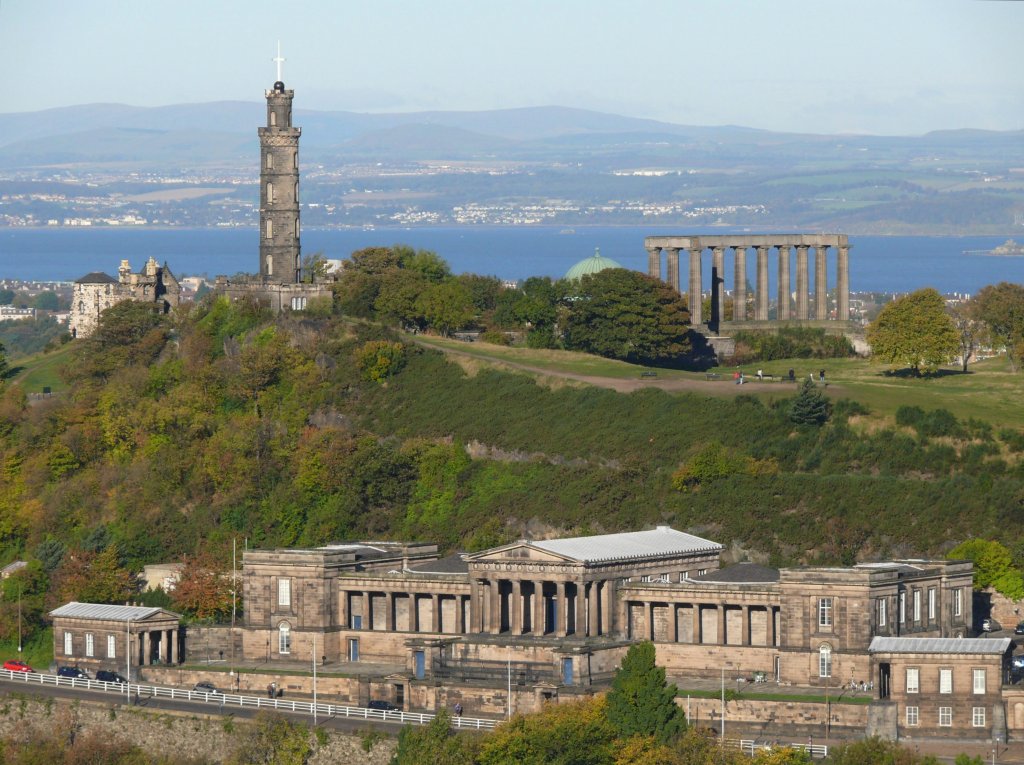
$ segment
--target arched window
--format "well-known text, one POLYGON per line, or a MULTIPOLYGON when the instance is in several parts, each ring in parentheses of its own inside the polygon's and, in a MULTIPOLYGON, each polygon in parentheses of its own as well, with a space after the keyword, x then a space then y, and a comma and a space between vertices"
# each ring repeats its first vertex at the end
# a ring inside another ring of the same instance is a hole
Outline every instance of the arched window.
POLYGON ((291 632, 290 625, 286 622, 282 622, 279 626, 279 654, 290 654, 291 642, 291 632))
POLYGON ((84 313, 85 311, 85 306, 84 301, 79 300, 78 309, 79 313, 84 313))
POLYGON ((294 234, 296 238, 299 238, 300 232, 300 227, 299 220, 297 217, 295 220, 295 230, 294 234))
POLYGON ((268 152, 266 158, 266 169, 273 169, 274 165, 273 156, 272 154, 268 152))
POLYGON ((296 180, 294 187, 294 192, 295 200, 298 201, 299 197, 299 184, 296 180))
POLYGON ((273 261, 271 255, 267 255, 266 260, 266 271, 268 276, 273 276, 273 261))
POLYGON ((267 203, 274 203, 274 188, 273 183, 267 182, 267 203))
POLYGON ((270 126, 276 126, 277 124, 276 113, 277 112, 271 111, 269 116, 270 120, 270 126))
POLYGON ((265 239, 273 239, 273 224, 272 220, 268 219, 265 224, 265 239))
POLYGON ((819 677, 824 678, 829 678, 832 674, 832 647, 828 644, 822 644, 819 648, 819 677))

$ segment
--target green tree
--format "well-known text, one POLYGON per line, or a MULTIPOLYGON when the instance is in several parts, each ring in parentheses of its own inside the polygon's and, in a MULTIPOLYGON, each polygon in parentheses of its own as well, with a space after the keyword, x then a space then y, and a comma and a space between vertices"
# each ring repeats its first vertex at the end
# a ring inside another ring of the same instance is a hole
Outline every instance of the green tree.
POLYGON ((675 701, 678 690, 675 685, 667 685, 665 677, 665 670, 655 664, 656 653, 653 643, 643 642, 630 647, 617 671, 610 691, 607 696, 608 718, 621 738, 636 735, 649 735, 659 742, 666 743, 676 738, 686 727, 685 715, 675 701))
POLYGON ((365 379, 378 383, 398 373, 405 364, 405 348, 401 342, 382 341, 369 341, 363 344, 356 354, 356 361, 365 379))
POLYGON ((224 564, 209 552, 201 552, 194 555, 183 556, 183 565, 174 588, 170 594, 173 605, 187 614, 203 619, 222 617, 231 614, 232 600, 232 584, 231 575, 224 564))
POLYGON ((993 340, 1005 346, 1008 360, 1013 371, 1017 371, 1024 356, 1024 286, 1006 282, 984 287, 975 297, 973 301, 976 305, 976 315, 990 330, 993 340))
POLYGON ((33 307, 40 310, 55 311, 59 310, 59 299, 57 294, 52 291, 44 291, 37 294, 33 300, 33 307))
POLYGON ((922 368, 933 369, 950 362, 957 354, 959 347, 959 337, 952 319, 946 312, 943 297, 933 288, 926 288, 894 300, 883 308, 876 320, 868 327, 867 338, 874 356, 882 361, 907 365, 918 376, 922 368))
POLYGON ((998 541, 975 538, 964 542, 948 552, 947 559, 965 559, 974 562, 974 589, 980 590, 990 586, 1013 600, 1024 598, 1024 579, 1020 570, 1014 566, 1011 552, 998 541))
POLYGON ((15 297, 14 291, 7 289, 0 289, 0 305, 10 305, 13 301, 15 297))
POLYGON ((515 717, 497 729, 482 742, 478 759, 479 765, 612 765, 615 761, 615 729, 608 719, 605 700, 599 698, 574 703, 548 705, 539 713, 515 717))
POLYGON ((435 765, 473 765, 474 760, 469 748, 463 739, 454 734, 451 728, 451 715, 445 710, 440 710, 434 719, 425 726, 416 727, 406 726, 399 732, 397 750, 390 761, 390 765, 421 765, 426 762, 435 765))
POLYGON ((401 266, 401 254, 389 247, 370 247, 353 252, 346 264, 346 271, 355 271, 373 275, 378 275, 390 270, 396 269, 401 266))
POLYGON ((312 752, 309 730, 304 724, 292 721, 280 714, 261 711, 254 720, 254 724, 240 731, 242 742, 231 762, 235 765, 306 765, 312 752))
POLYGON ((968 371, 968 364, 974 356, 977 347, 984 339, 986 325, 978 316, 978 300, 970 300, 954 304, 949 310, 957 332, 961 367, 962 371, 968 371))
POLYGON ((798 394, 792 401, 789 408, 789 419, 799 425, 812 425, 819 426, 827 422, 831 415, 831 403, 825 394, 809 379, 805 379, 802 383, 798 394))
POLYGON ((303 282, 308 283, 312 283, 320 281, 327 277, 329 265, 325 257, 321 251, 318 251, 302 257, 301 268, 301 277, 303 282))
POLYGON ((572 300, 565 332, 566 347, 631 362, 643 362, 675 359, 688 353, 691 347, 688 331, 688 311, 678 294, 662 281, 627 269, 609 269, 581 278, 572 300))
POLYGON ((419 297, 416 302, 416 308, 422 315, 427 323, 443 336, 447 336, 453 331, 468 326, 475 314, 470 291, 462 284, 454 280, 429 286, 419 297))
POLYGON ((6 357, 6 352, 4 346, 0 343, 0 382, 1 384, 6 375, 8 370, 8 363, 6 357))
POLYGON ((445 281, 451 277, 451 271, 448 263, 434 252, 422 249, 417 251, 410 247, 403 245, 398 245, 393 248, 394 253, 398 256, 400 269, 417 273, 423 277, 429 282, 438 283, 445 281))

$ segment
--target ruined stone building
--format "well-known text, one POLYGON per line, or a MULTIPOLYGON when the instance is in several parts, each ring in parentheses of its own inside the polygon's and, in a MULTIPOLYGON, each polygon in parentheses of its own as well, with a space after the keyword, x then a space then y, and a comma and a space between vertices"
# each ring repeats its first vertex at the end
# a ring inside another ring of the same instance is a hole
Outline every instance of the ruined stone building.
POLYGON ((166 313, 179 302, 180 286, 167 264, 159 265, 154 258, 150 257, 141 271, 136 274, 132 271, 128 260, 121 260, 117 280, 103 272, 91 272, 74 282, 69 327, 72 337, 81 338, 88 337, 96 330, 101 312, 123 301, 130 300, 151 304, 157 312, 166 313))

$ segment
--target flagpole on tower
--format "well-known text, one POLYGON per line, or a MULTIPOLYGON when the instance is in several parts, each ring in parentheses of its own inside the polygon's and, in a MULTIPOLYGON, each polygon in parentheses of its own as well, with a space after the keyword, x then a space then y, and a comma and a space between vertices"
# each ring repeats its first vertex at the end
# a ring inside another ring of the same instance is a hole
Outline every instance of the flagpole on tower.
POLYGON ((282 72, 282 64, 286 59, 281 56, 281 50, 280 41, 278 41, 277 46, 277 56, 272 60, 276 63, 277 69, 277 76, 276 81, 280 82, 283 81, 282 72))

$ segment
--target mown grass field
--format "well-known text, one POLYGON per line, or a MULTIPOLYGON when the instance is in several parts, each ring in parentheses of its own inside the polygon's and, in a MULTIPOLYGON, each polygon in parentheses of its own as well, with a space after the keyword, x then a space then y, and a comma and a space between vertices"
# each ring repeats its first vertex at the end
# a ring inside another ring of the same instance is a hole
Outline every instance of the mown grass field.
POLYGON ((59 369, 68 359, 75 343, 69 343, 54 351, 41 353, 19 359, 12 363, 13 373, 9 380, 22 386, 27 393, 41 393, 45 387, 49 387, 53 393, 65 390, 67 386, 60 376, 59 369))
MULTIPOLYGON (((758 368, 778 378, 786 376, 792 367, 799 381, 825 368, 830 396, 854 399, 869 408, 874 416, 892 417, 901 405, 912 405, 926 409, 946 408, 960 418, 975 418, 989 422, 998 427, 1024 428, 1024 372, 1012 373, 1004 357, 972 364, 967 374, 949 366, 933 376, 914 378, 888 366, 860 358, 820 360, 808 359, 788 359, 749 365, 743 368, 746 378, 752 381, 758 368)), ((675 381, 706 381, 705 373, 638 366, 576 352, 508 347, 420 336, 416 339, 429 346, 466 355, 485 363, 490 362, 498 366, 510 364, 580 377, 604 377, 613 380, 638 379, 644 371, 657 373, 649 384, 671 388, 675 381)), ((735 368, 716 368, 723 378, 717 383, 733 391, 767 399, 791 394, 791 386, 784 382, 762 385, 733 386, 731 378, 735 368)))

